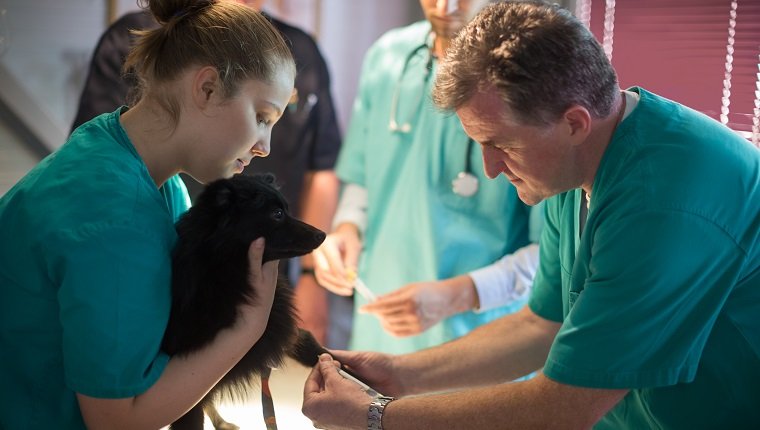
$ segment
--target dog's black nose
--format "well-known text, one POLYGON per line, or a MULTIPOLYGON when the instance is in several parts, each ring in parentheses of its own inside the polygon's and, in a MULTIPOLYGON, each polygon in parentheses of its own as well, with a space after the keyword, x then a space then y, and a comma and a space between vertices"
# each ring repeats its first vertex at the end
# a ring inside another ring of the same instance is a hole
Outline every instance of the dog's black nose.
POLYGON ((317 232, 316 231, 314 237, 316 242, 320 243, 323 242, 326 236, 326 235, 324 232, 320 231, 317 232))

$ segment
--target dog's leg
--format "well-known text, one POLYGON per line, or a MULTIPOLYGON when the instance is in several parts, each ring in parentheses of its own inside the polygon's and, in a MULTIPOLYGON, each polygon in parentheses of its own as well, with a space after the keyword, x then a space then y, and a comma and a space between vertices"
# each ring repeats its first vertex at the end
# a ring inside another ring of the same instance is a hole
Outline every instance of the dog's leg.
POLYGON ((240 428, 236 425, 228 422, 221 416, 216 408, 212 403, 208 403, 203 408, 206 414, 210 419, 213 425, 216 430, 239 430, 240 428))
POLYGON ((169 426, 171 430, 203 430, 204 426, 204 413, 202 405, 197 405, 169 426))

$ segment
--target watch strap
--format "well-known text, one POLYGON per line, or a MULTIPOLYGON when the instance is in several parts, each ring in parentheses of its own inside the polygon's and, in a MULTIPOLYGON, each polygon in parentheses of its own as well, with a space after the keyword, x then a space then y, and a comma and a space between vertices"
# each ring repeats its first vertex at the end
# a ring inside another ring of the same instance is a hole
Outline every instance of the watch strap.
POLYGON ((384 410, 388 403, 396 399, 392 397, 384 396, 375 397, 370 404, 367 415, 368 421, 367 430, 383 430, 382 422, 382 418, 384 410))

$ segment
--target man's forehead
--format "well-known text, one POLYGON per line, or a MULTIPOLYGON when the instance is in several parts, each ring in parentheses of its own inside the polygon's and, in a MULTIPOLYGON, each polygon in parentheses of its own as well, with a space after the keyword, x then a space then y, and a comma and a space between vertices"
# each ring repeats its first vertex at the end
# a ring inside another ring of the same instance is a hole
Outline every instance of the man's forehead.
POLYGON ((507 125, 518 125, 518 124, 508 105, 498 96, 495 91, 479 91, 455 111, 466 130, 475 128, 484 130, 493 129, 507 125))

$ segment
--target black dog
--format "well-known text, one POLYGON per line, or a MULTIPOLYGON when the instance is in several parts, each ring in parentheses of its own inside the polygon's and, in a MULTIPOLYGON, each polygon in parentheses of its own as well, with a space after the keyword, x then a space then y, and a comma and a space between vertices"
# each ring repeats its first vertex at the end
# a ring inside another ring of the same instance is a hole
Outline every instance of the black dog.
MULTIPOLYGON (((243 303, 254 303, 259 299, 249 286, 248 250, 252 241, 262 235, 265 239, 264 261, 289 258, 307 254, 321 244, 325 237, 323 232, 292 217, 288 212, 287 204, 275 186, 273 175, 238 175, 213 182, 199 195, 193 207, 176 224, 179 239, 173 254, 172 308, 162 347, 169 355, 188 354, 207 346, 221 330, 232 326, 238 318, 238 307, 243 303)), ((270 315, 264 334, 240 361, 211 391, 202 401, 170 427, 174 430, 203 430, 203 407, 211 407, 219 394, 243 395, 259 382, 259 376, 282 363, 286 354, 307 365, 313 365, 317 362, 316 351, 321 348, 309 333, 298 329, 291 289, 283 279, 279 278, 270 315)))

